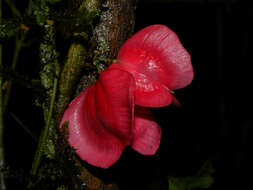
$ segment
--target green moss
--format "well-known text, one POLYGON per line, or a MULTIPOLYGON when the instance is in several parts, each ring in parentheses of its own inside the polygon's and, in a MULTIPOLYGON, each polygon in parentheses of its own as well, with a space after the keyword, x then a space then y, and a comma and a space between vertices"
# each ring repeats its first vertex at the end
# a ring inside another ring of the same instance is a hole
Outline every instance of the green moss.
POLYGON ((83 68, 84 68, 87 55, 86 48, 81 44, 73 43, 70 48, 69 51, 67 60, 61 73, 61 75, 59 87, 59 95, 57 105, 57 121, 59 121, 62 114, 64 110, 69 102, 74 90, 74 88, 79 78, 83 68))

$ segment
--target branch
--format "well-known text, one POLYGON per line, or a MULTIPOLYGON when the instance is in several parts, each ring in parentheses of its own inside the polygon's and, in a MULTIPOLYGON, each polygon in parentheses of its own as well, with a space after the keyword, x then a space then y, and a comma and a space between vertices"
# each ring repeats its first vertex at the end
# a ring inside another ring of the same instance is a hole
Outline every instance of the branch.
MULTIPOLYGON (((69 50, 67 59, 62 71, 59 86, 59 97, 57 103, 57 115, 56 120, 58 124, 59 122, 61 117, 63 113, 63 112, 68 104, 72 95, 75 90, 74 86, 75 87, 77 83, 80 78, 80 75, 82 71, 86 64, 86 70, 88 65, 86 63, 88 55, 87 49, 82 42, 73 42, 71 45, 69 50)), ((79 9, 80 15, 91 15, 93 16, 89 16, 89 20, 84 20, 88 18, 84 18, 83 22, 85 23, 89 23, 90 25, 88 27, 92 28, 92 24, 94 19, 97 17, 99 10, 99 0, 86 0, 88 1, 83 1, 79 9)), ((79 34, 74 34, 77 35, 79 34)))
POLYGON ((31 132, 27 126, 13 113, 11 111, 10 114, 12 117, 23 129, 35 142, 38 142, 38 138, 32 133, 34 132, 31 132))

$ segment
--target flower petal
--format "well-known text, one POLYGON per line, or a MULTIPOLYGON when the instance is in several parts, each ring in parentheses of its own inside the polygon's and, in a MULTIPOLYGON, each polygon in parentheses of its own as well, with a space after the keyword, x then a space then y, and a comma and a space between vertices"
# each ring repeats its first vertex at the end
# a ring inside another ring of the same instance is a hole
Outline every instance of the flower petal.
POLYGON ((76 149, 76 153, 84 160, 92 165, 104 168, 107 168, 116 162, 119 158, 125 146, 129 145, 132 140, 132 132, 134 108, 134 93, 135 85, 133 77, 127 72, 113 69, 114 70, 104 71, 100 76, 99 81, 89 87, 73 100, 65 112, 62 119, 60 126, 66 121, 69 121, 69 144, 76 149))
POLYGON ((151 155, 155 154, 160 144, 161 134, 161 129, 157 123, 155 122, 152 114, 150 110, 150 109, 144 107, 136 106, 135 109, 135 117, 134 132, 133 130, 134 136, 133 142, 132 144, 132 148, 136 150, 138 152, 145 155, 151 155))
POLYGON ((135 83, 132 75, 125 71, 117 69, 112 69, 104 71, 101 75, 96 85, 95 94, 96 103, 96 107, 98 118, 103 122, 105 126, 109 131, 120 139, 125 145, 129 145, 132 140, 132 130, 134 114, 134 97, 135 83))
POLYGON ((143 74, 135 71, 135 68, 131 67, 127 67, 127 65, 123 64, 115 63, 110 65, 109 70, 112 69, 119 69, 127 71, 132 74, 135 80, 135 88, 136 86, 135 93, 135 104, 146 107, 160 107, 169 105, 172 101, 172 96, 166 86, 157 81, 152 80, 149 76, 143 74))
POLYGON ((151 25, 141 30, 134 35, 122 46, 120 50, 117 58, 120 63, 125 65, 125 68, 129 68, 129 72, 136 72, 144 75, 148 77, 153 81, 157 81, 163 84, 170 89, 177 89, 182 88, 186 86, 192 81, 193 77, 193 69, 192 67, 189 53, 186 51, 180 42, 178 37, 172 30, 167 27, 163 25, 151 25))
POLYGON ((61 126, 65 121, 69 121, 69 141, 70 145, 76 149, 76 153, 80 156, 81 159, 86 161, 90 164, 98 167, 107 168, 116 162, 119 158, 124 148, 124 146, 118 137, 109 132, 104 126, 102 122, 98 120, 95 105, 95 85, 92 85, 82 92, 79 96, 74 99, 65 112, 61 122, 61 126))

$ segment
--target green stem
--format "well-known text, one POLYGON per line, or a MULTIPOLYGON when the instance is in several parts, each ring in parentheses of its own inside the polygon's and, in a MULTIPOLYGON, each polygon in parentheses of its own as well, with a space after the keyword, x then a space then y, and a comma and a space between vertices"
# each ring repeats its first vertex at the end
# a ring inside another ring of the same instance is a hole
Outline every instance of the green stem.
MULTIPOLYGON (((32 178, 36 176, 40 165, 41 161, 43 155, 49 155, 51 150, 48 150, 49 144, 48 138, 52 135, 53 137, 52 131, 52 127, 54 127, 54 120, 55 122, 54 113, 55 102, 56 96, 58 83, 59 71, 59 67, 57 57, 57 53, 55 47, 54 30, 53 21, 47 20, 47 23, 45 23, 44 28, 45 31, 42 43, 40 44, 41 68, 40 74, 41 82, 42 86, 46 89, 46 96, 44 104, 42 105, 44 112, 45 121, 45 125, 42 131, 34 158, 31 169, 30 174, 32 178)), ((31 179, 28 184, 28 189, 32 188, 33 184, 33 180, 31 179)), ((45 12, 46 17, 48 14, 48 12, 45 12)))
MULTIPOLYGON (((4 115, 3 108, 3 94, 2 87, 3 79, 0 75, 0 170, 4 168, 5 166, 4 149, 3 137, 4 135, 4 130, 3 113, 4 115)), ((0 189, 5 190, 6 190, 5 181, 3 172, 0 171, 0 189)), ((2 58, 2 44, 0 44, 0 68, 3 67, 2 58)), ((2 18, 2 0, 0 0, 0 21, 2 18)))
POLYGON ((37 172, 40 162, 43 151, 44 143, 46 143, 46 141, 48 134, 49 127, 52 119, 53 114, 53 110, 55 102, 56 93, 57 91, 58 79, 56 78, 55 77, 54 82, 53 90, 50 103, 49 111, 45 127, 43 131, 39 140, 38 148, 37 149, 34 160, 32 165, 31 174, 33 176, 35 176, 37 172))

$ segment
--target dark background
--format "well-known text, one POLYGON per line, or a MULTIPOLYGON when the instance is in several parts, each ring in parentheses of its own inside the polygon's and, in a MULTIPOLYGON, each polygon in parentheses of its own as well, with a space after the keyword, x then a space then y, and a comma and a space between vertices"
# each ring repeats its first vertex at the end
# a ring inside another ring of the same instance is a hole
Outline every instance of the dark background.
MULTIPOLYGON (((136 24, 135 31, 152 24, 165 24, 177 33, 182 43, 191 55, 195 74, 192 84, 185 88, 176 91, 176 96, 181 102, 183 106, 178 109, 170 107, 153 110, 158 122, 161 126, 163 134, 161 145, 157 154, 151 157, 142 156, 129 149, 125 151, 118 163, 106 172, 112 175, 111 179, 119 180, 123 189, 167 189, 167 176, 181 176, 194 175, 206 160, 211 160, 216 171, 214 175, 215 183, 211 189, 225 189, 236 188, 245 190, 252 189, 252 157, 250 156, 252 139, 252 101, 251 80, 252 72, 251 67, 252 39, 250 35, 253 16, 253 7, 252 1, 240 1, 232 0, 228 1, 208 0, 171 1, 167 0, 139 0, 136 15, 136 24)), ((13 119, 10 115, 6 113, 5 120, 6 125, 5 140, 7 165, 10 171, 16 175, 25 175, 30 169, 36 144, 31 138, 13 119)), ((19 85, 14 85, 9 104, 8 111, 16 114, 38 137, 43 124, 43 118, 40 108, 36 107, 33 100, 36 96, 33 90, 24 88, 19 85)), ((21 74, 34 78, 38 77, 38 51, 36 47, 40 42, 34 42, 32 48, 24 48, 21 52, 17 70, 21 74)), ((4 61, 7 66, 12 59, 13 44, 9 42, 4 44, 4 61)), ((19 184, 19 179, 12 182, 19 184)), ((8 15, 7 8, 3 13, 8 15)))
MULTIPOLYGON (((230 189, 235 188, 247 190, 252 188, 251 172, 252 168, 251 144, 252 140, 252 116, 251 65, 252 39, 250 35, 253 16, 253 2, 241 1, 144 1, 139 1, 136 18, 136 31, 151 24, 165 24, 177 33, 184 46, 191 54, 195 77, 191 85, 183 89, 176 91, 176 95, 183 105, 181 109, 166 108, 154 110, 157 120, 162 128, 163 136, 161 145, 157 156, 151 161, 139 161, 137 165, 142 167, 143 184, 147 183, 146 190, 151 187, 155 177, 157 181, 166 175, 178 176, 193 175, 201 166, 206 159, 212 160, 215 170, 215 183, 211 189, 230 189), (151 177, 147 181, 147 176, 151 177)), ((141 179, 136 176, 136 184, 141 179)))

